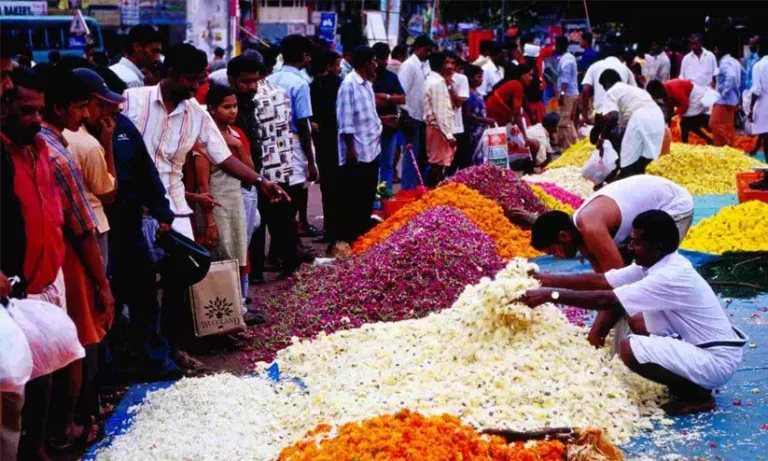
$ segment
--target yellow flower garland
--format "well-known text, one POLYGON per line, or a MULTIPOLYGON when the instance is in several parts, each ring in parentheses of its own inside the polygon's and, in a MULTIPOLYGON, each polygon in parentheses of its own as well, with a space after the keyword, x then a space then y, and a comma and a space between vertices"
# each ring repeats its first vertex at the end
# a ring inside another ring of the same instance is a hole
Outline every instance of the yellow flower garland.
POLYGON ((548 169, 570 166, 575 166, 581 168, 586 162, 596 147, 591 144, 589 138, 584 138, 571 146, 563 152, 559 158, 555 160, 546 167, 548 169))

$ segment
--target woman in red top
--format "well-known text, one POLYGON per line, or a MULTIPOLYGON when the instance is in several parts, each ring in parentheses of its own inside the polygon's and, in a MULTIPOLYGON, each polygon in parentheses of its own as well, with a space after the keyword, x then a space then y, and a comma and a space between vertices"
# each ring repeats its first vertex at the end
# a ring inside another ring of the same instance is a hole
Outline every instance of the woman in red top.
POLYGON ((535 150, 538 149, 538 142, 528 139, 522 111, 525 100, 524 92, 526 87, 531 84, 533 77, 533 67, 528 63, 520 66, 510 65, 505 68, 505 80, 496 86, 486 100, 486 109, 488 117, 492 118, 502 127, 512 122, 519 130, 527 146, 535 150))

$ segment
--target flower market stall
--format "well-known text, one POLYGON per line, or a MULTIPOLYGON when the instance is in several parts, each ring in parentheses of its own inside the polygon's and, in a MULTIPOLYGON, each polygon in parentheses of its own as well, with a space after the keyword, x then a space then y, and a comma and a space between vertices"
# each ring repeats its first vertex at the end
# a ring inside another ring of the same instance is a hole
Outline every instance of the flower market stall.
MULTIPOLYGON (((768 358, 768 295, 739 299, 722 299, 732 322, 752 338, 741 369, 727 386, 717 391, 717 412, 687 417, 666 418, 658 406, 665 398, 664 389, 629 372, 623 364, 587 343, 583 311, 551 304, 533 311, 516 300, 523 292, 539 283, 528 275, 531 270, 570 272, 590 270, 578 260, 553 261, 530 248, 530 234, 505 218, 517 210, 538 214, 546 209, 574 210, 591 192, 591 183, 580 175, 580 159, 586 147, 579 142, 542 174, 518 179, 510 171, 487 165, 467 169, 398 211, 354 244, 353 255, 329 265, 302 268, 287 291, 264 305, 274 321, 249 333, 254 344, 251 376, 219 375, 132 388, 107 427, 108 438, 90 451, 86 458, 112 460, 179 459, 331 460, 356 459, 452 459, 447 454, 461 453, 463 459, 656 459, 669 455, 754 459, 768 450, 768 409, 765 362, 768 358), (569 440, 554 439, 511 443, 480 431, 510 431, 531 434, 542 429, 561 427, 575 430, 569 440)), ((684 243, 684 255, 697 265, 717 260, 719 253, 738 251, 768 251, 768 204, 750 201, 738 206, 734 195, 706 195, 707 201, 696 201, 697 222, 684 243)), ((697 162, 701 169, 710 161, 723 176, 749 170, 753 164, 725 151, 676 151, 673 144, 672 161, 664 172, 695 193, 734 192, 716 177, 701 183, 686 178, 687 162, 697 162)))

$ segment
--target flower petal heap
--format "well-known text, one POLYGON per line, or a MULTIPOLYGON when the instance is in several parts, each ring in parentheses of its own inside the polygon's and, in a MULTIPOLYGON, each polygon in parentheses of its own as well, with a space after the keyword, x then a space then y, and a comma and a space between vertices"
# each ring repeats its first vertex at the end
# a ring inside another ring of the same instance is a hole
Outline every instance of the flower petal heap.
POLYGON ((578 209, 583 204, 584 200, 583 198, 564 189, 552 183, 530 183, 538 186, 551 197, 563 203, 568 205, 574 209, 578 209))
POLYGON ((515 226, 506 218, 501 207, 474 190, 462 184, 450 183, 429 192, 420 199, 404 207, 386 220, 372 229, 355 243, 353 247, 353 253, 363 252, 385 240, 396 230, 424 211, 436 206, 445 206, 457 209, 496 243, 498 254, 504 259, 510 259, 517 256, 522 257, 533 257, 541 255, 530 246, 530 233, 515 226))
MULTIPOLYGON (((756 136, 736 135, 732 147, 742 152, 749 152, 754 148, 756 136)), ((681 131, 679 124, 679 117, 674 117, 670 125, 670 129, 672 136, 672 141, 676 143, 682 143, 681 131)), ((688 144, 695 145, 707 145, 706 141, 694 134, 690 134, 688 144)))
POLYGON ((540 185, 531 183, 531 187, 535 195, 540 198, 545 205, 548 210, 553 211, 562 211, 570 215, 572 215, 575 211, 573 207, 556 199, 552 196, 546 193, 540 185))
POLYGON ((704 219, 690 230, 681 246, 684 249, 714 254, 721 254, 727 252, 737 252, 768 251, 768 204, 760 201, 749 201, 741 204, 723 208, 712 217, 704 219))
POLYGON ((307 439, 283 450, 280 454, 278 461, 330 461, 358 459, 363 460, 391 461, 407 459, 416 460, 445 460, 458 459, 470 461, 527 461, 531 460, 548 461, 562 461, 565 457, 565 446, 558 441, 541 441, 528 444, 520 442, 509 444, 500 437, 482 435, 453 416, 445 415, 427 417, 404 409, 394 415, 389 414, 358 422, 344 424, 331 434, 331 425, 321 425, 309 433, 307 439))
POLYGON ((759 161, 745 155, 739 150, 729 147, 697 146, 680 143, 672 143, 672 154, 658 158, 647 167, 647 173, 664 177, 673 181, 688 189, 693 195, 714 194, 735 194, 737 190, 735 177, 737 173, 751 171, 754 166, 766 166, 759 161))
POLYGON ((419 215, 397 230, 386 240, 366 252, 322 266, 306 266, 298 272, 294 286, 280 295, 266 300, 264 307, 268 318, 273 320, 250 333, 255 341, 253 355, 256 360, 271 360, 277 350, 290 344, 291 337, 310 338, 322 331, 329 333, 341 329, 358 327, 364 323, 382 321, 392 321, 422 317, 432 312, 450 307, 467 284, 475 283, 482 277, 492 275, 505 265, 496 252, 496 245, 459 211, 446 207, 434 207, 419 215))
POLYGON ((567 191, 584 198, 590 196, 593 192, 594 184, 582 175, 580 167, 572 166, 565 166, 567 167, 548 169, 539 175, 525 175, 522 179, 532 183, 552 183, 567 191))
POLYGON ((570 166, 581 168, 589 158, 596 147, 590 143, 589 136, 572 145, 561 154, 561 156, 549 164, 546 168, 548 169, 552 169, 570 166))
POLYGON ((445 180, 443 184, 456 183, 463 184, 473 189, 489 199, 499 204, 507 215, 514 210, 524 210, 536 214, 544 212, 545 208, 541 201, 534 195, 527 183, 520 181, 510 169, 488 163, 462 170, 445 180))

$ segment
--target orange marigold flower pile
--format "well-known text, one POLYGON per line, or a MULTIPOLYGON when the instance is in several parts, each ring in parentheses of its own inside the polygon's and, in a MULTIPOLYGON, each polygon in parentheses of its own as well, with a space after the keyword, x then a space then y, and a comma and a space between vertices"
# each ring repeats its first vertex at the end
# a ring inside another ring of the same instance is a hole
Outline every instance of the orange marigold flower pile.
POLYGON ((463 184, 449 183, 431 191, 418 200, 404 207, 386 220, 372 229, 358 240, 353 246, 353 253, 359 253, 365 251, 387 238, 396 230, 424 211, 437 206, 446 206, 454 208, 460 211, 484 233, 490 237, 497 245, 497 252, 503 259, 508 260, 517 257, 531 258, 542 255, 530 246, 530 232, 521 229, 511 223, 505 216, 502 208, 496 203, 463 184))
POLYGON ((544 441, 528 444, 518 442, 510 444, 500 437, 482 435, 469 426, 465 425, 456 417, 449 415, 427 417, 407 410, 403 410, 393 415, 386 415, 366 420, 361 423, 348 423, 340 427, 337 434, 332 435, 330 426, 322 425, 307 434, 307 438, 290 447, 283 449, 279 456, 279 461, 335 461, 358 460, 362 461, 413 460, 471 460, 542 461, 565 459, 565 446, 557 441, 544 441))
MULTIPOLYGON (((731 146, 744 152, 749 152, 754 148, 756 136, 740 135, 735 136, 733 145, 731 146)), ((682 142, 681 133, 678 117, 675 117, 670 124, 670 129, 672 136, 672 142, 682 142)), ((706 141, 696 135, 696 134, 690 133, 688 144, 699 145, 706 145, 706 141)))

